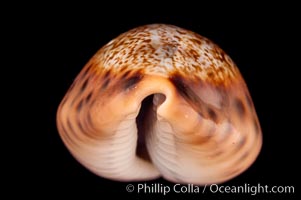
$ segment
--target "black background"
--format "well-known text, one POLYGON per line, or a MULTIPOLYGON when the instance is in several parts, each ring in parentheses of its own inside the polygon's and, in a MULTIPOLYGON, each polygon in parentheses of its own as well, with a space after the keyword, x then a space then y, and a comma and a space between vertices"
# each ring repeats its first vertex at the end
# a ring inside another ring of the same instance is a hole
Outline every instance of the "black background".
MULTIPOLYGON (((128 183, 116 182, 98 177, 91 173, 80 165, 69 153, 59 137, 55 124, 56 110, 65 93, 77 75, 85 64, 99 48, 120 34, 132 28, 142 25, 153 23, 167 23, 191 30, 210 39, 220 46, 232 58, 239 68, 247 84, 256 108, 263 132, 263 148, 256 162, 245 172, 239 176, 223 184, 226 185, 242 185, 246 183, 253 185, 295 185, 295 193, 298 193, 297 180, 297 161, 299 157, 298 142, 297 135, 301 133, 298 124, 299 103, 296 98, 298 91, 298 74, 297 69, 301 67, 298 59, 297 26, 299 21, 294 11, 280 5, 277 9, 255 7, 247 11, 248 5, 241 9, 226 10, 222 12, 207 8, 202 8, 187 15, 180 12, 164 12, 148 14, 141 12, 128 11, 117 16, 118 12, 114 11, 104 14, 101 7, 90 12, 88 9, 56 8, 49 11, 38 9, 16 22, 26 28, 17 28, 19 34, 15 37, 22 51, 26 54, 19 75, 26 79, 24 84, 29 84, 26 88, 28 95, 23 96, 28 104, 24 104, 25 109, 22 116, 29 131, 20 135, 20 142, 25 146, 17 153, 19 158, 17 162, 13 187, 25 189, 26 193, 59 196, 63 194, 75 196, 82 194, 99 198, 106 193, 110 195, 120 194, 124 197, 143 199, 146 194, 129 193, 124 189, 128 183)), ((156 198, 183 198, 194 197, 198 199, 214 198, 219 199, 226 197, 248 198, 252 195, 222 194, 211 194, 208 190, 207 194, 170 194, 165 197, 160 194, 156 194, 156 198)), ((285 199, 294 198, 296 194, 259 194, 254 197, 261 200, 267 197, 285 199)), ((174 184, 161 179, 147 183, 160 183, 171 186, 174 184)))

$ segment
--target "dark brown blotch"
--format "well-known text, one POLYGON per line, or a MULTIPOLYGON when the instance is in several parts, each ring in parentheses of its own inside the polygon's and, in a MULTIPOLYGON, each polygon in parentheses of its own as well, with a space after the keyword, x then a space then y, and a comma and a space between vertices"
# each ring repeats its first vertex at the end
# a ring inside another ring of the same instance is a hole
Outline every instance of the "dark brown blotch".
POLYGON ((91 92, 86 96, 85 101, 87 104, 89 102, 92 96, 92 92, 91 92))
POLYGON ((101 90, 105 90, 108 86, 110 82, 110 78, 106 78, 105 82, 103 84, 102 83, 101 90))
MULTIPOLYGON (((225 57, 225 52, 221 51, 219 53, 221 60, 221 61, 225 61, 226 60, 225 57)), ((219 69, 223 71, 221 72, 224 72, 224 68, 220 68, 219 69)))
POLYGON ((124 89, 128 89, 131 88, 139 82, 140 82, 143 77, 143 75, 138 73, 139 74, 136 74, 125 80, 123 86, 124 89))
POLYGON ((237 149, 241 149, 246 143, 246 138, 244 135, 237 144, 237 149))
POLYGON ((106 71, 104 75, 103 76, 104 79, 109 79, 111 76, 111 72, 110 71, 106 71))
MULTIPOLYGON (((119 72, 122 73, 128 69, 127 66, 122 66, 121 68, 120 66, 119 72)), ((121 65, 124 63, 123 60, 120 60, 118 64, 121 65)))
MULTIPOLYGON (((218 112, 221 111, 216 109, 212 106, 206 103, 193 91, 189 85, 193 84, 191 83, 193 82, 187 83, 182 77, 182 76, 175 74, 169 78, 170 80, 176 88, 179 93, 192 107, 198 113, 205 118, 210 119, 217 123, 219 121, 219 117, 218 112)), ((198 87, 202 87, 202 81, 198 82, 198 87)))
MULTIPOLYGON (((177 74, 174 74, 169 78, 170 80, 176 88, 180 95, 199 113, 204 113, 205 111, 204 106, 202 105, 206 105, 195 93, 189 86, 188 82, 187 84, 186 82, 182 76, 177 74)), ((199 87, 201 87, 201 82, 199 82, 199 87)))
POLYGON ((81 100, 80 101, 76 107, 76 111, 79 112, 80 112, 83 106, 83 99, 81 100))
POLYGON ((81 92, 83 92, 86 88, 88 84, 89 79, 87 78, 83 83, 80 89, 81 92))
POLYGON ((194 44, 201 45, 202 43, 200 39, 196 39, 193 38, 189 40, 194 44))
POLYGON ((218 116, 216 112, 211 108, 207 108, 208 116, 208 117, 214 121, 215 123, 218 119, 218 116))
POLYGON ((122 81, 123 79, 127 79, 127 78, 130 73, 130 71, 126 71, 121 77, 122 81))
POLYGON ((192 91, 188 89, 188 87, 185 83, 183 79, 180 75, 174 75, 169 78, 170 80, 177 89, 180 94, 186 99, 198 100, 199 98, 194 95, 193 95, 192 91))
POLYGON ((234 100, 234 106, 236 110, 240 117, 244 117, 246 113, 246 108, 244 104, 241 99, 237 98, 234 100))
POLYGON ((258 134, 261 132, 260 126, 257 119, 255 117, 253 124, 254 122, 254 129, 257 135, 258 134))
POLYGON ((215 75, 214 72, 211 71, 207 73, 207 75, 210 79, 214 79, 215 75))

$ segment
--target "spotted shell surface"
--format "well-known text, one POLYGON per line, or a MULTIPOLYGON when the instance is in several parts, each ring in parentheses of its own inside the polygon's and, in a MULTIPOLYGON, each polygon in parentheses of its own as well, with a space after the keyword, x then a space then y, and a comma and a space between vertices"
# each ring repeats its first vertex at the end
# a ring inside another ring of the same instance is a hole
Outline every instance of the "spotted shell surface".
POLYGON ((102 177, 114 180, 123 181, 150 180, 161 176, 170 181, 178 183, 192 183, 200 185, 224 182, 238 175, 244 171, 254 162, 260 151, 262 143, 262 137, 260 127, 253 103, 245 83, 237 67, 228 55, 215 44, 208 39, 190 31, 171 25, 153 24, 136 28, 122 34, 101 48, 86 65, 77 77, 61 103, 57 113, 57 126, 62 140, 74 157, 89 170, 102 177))

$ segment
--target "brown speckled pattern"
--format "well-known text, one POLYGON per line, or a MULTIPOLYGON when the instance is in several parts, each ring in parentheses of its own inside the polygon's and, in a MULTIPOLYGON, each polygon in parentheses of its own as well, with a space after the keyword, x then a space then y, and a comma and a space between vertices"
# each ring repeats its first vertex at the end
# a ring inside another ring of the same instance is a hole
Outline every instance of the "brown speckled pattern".
POLYGON ((87 64, 78 76, 64 98, 59 107, 57 115, 57 124, 59 132, 66 146, 77 160, 94 173, 105 178, 122 181, 149 180, 162 176, 168 180, 178 183, 192 183, 200 185, 223 182, 237 176, 249 167, 255 160, 260 150, 262 142, 261 130, 249 92, 239 71, 230 58, 216 45, 209 40, 192 32, 171 25, 155 24, 139 27, 122 34, 99 50, 87 64), (148 156, 137 153, 142 145, 148 156), (151 96, 153 100, 141 106, 142 101, 151 96), (143 113, 143 117, 138 117, 138 113, 143 113), (138 134, 140 138, 137 148, 138 134))
POLYGON ((105 69, 120 71, 128 69, 133 70, 141 70, 147 74, 158 75, 167 77, 174 73, 191 74, 203 80, 211 81, 215 81, 223 84, 225 80, 233 78, 238 72, 232 60, 216 45, 207 39, 190 31, 179 28, 175 26, 155 24, 137 28, 129 31, 121 35, 107 44, 94 56, 101 71, 105 69))

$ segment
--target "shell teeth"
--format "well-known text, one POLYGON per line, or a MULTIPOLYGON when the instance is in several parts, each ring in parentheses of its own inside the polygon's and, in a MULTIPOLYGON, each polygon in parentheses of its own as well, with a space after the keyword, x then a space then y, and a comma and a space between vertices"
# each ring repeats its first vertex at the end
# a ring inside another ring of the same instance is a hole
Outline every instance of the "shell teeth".
POLYGON ((179 183, 192 183, 201 185, 224 182, 240 174, 254 162, 260 151, 262 143, 261 131, 255 110, 246 85, 237 68, 230 58, 216 45, 207 39, 189 31, 173 26, 160 24, 139 27, 121 35, 100 49, 84 68, 68 91, 58 109, 57 116, 57 126, 62 139, 69 150, 76 159, 88 169, 101 177, 121 181, 151 180, 162 176, 168 180, 179 183))

